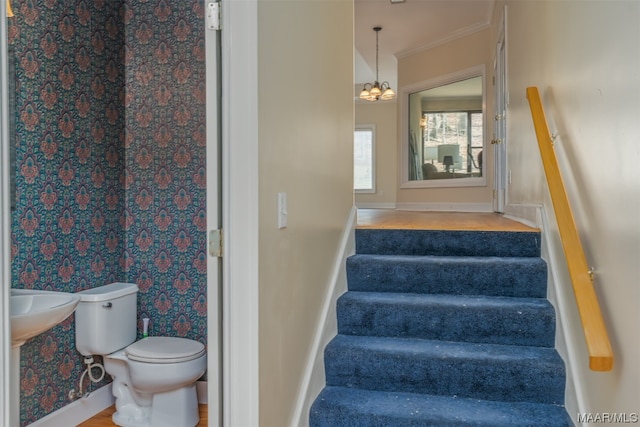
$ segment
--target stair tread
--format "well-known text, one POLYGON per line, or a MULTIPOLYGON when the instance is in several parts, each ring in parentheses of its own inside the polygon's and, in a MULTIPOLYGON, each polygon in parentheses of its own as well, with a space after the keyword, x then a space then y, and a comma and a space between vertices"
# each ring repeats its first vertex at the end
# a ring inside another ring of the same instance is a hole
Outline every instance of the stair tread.
POLYGON ((486 231, 458 230, 419 230, 385 229, 356 229, 356 253, 367 253, 410 254, 420 255, 424 254, 443 255, 481 255, 538 257, 540 253, 540 232, 486 231))
POLYGON ((352 336, 339 334, 328 344, 327 348, 334 347, 344 347, 361 348, 370 351, 380 351, 396 353, 402 353, 419 354, 441 359, 447 358, 456 359, 482 359, 493 358, 501 360, 511 359, 516 360, 530 360, 540 362, 564 364, 562 360, 554 348, 531 346, 521 346, 504 344, 472 343, 453 341, 445 341, 410 338, 364 336, 352 336))
POLYGON ((550 347, 554 345, 555 333, 555 312, 548 300, 541 298, 528 298, 493 296, 474 296, 462 295, 348 291, 339 298, 337 308, 339 333, 347 335, 360 335, 410 337, 438 340, 538 346, 550 347))
POLYGON ((440 394, 508 401, 522 401, 526 400, 542 403, 562 404, 564 397, 564 384, 565 372, 564 363, 554 348, 429 340, 424 339, 345 335, 339 334, 325 347, 325 367, 327 384, 387 391, 402 391, 435 394, 440 394))
POLYGON ((470 295, 492 295, 534 297, 545 297, 547 284, 547 267, 545 261, 540 258, 523 258, 427 256, 403 255, 356 255, 347 258, 347 281, 349 290, 362 291, 465 294, 470 295))
POLYGON ((328 386, 319 395, 310 411, 311 427, 324 427, 341 425, 378 427, 433 426, 443 427, 450 426, 516 427, 523 426, 552 427, 573 426, 563 406, 524 402, 502 402, 474 399, 399 392, 385 392, 328 386))
POLYGON ((400 292, 348 291, 341 296, 341 298, 356 300, 361 300, 372 303, 430 305, 475 307, 490 308, 508 308, 529 307, 533 309, 538 309, 545 310, 549 309, 553 310, 552 306, 546 298, 481 295, 436 294, 400 292))
POLYGON ((521 263, 532 264, 544 264, 544 259, 537 257, 527 257, 509 256, 505 257, 497 256, 478 256, 470 255, 466 256, 444 255, 422 255, 400 254, 367 254, 357 253, 348 257, 354 259, 365 259, 395 262, 419 262, 445 264, 463 264, 467 263, 484 264, 494 263, 505 264, 517 264, 521 263))

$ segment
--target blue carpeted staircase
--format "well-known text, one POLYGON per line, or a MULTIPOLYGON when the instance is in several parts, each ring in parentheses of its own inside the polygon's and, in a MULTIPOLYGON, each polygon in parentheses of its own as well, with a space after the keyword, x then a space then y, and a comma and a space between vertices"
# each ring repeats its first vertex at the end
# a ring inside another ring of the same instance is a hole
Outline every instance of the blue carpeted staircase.
POLYGON ((326 385, 310 409, 310 427, 371 426, 384 427, 425 426, 537 426, 573 426, 564 408, 565 370, 564 363, 554 348, 555 311, 546 298, 547 274, 546 264, 540 257, 540 235, 536 232, 495 232, 358 229, 356 233, 356 254, 347 260, 348 291, 337 300, 338 334, 325 348, 326 385))

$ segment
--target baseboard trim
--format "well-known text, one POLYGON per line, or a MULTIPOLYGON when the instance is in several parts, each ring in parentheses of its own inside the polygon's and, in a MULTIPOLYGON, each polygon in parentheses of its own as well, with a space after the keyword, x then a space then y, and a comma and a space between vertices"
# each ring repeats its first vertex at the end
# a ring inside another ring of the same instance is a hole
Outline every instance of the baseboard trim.
POLYGON ((29 425, 29 427, 47 427, 74 426, 90 418, 114 404, 115 400, 112 394, 112 384, 108 384, 92 392, 85 398, 79 399, 40 419, 29 425))
POLYGON ((579 363, 578 354, 575 343, 575 335, 580 335, 582 330, 571 330, 570 317, 576 317, 578 313, 571 313, 578 310, 571 306, 576 304, 570 295, 572 291, 562 290, 560 285, 570 283, 566 262, 560 242, 553 234, 557 232, 555 225, 555 216, 547 214, 544 206, 538 206, 537 211, 541 222, 542 238, 541 255, 548 265, 548 298, 556 310, 556 348, 565 361, 566 368, 565 407, 574 424, 579 425, 575 415, 586 412, 586 399, 583 392, 585 385, 578 370, 579 363))
POLYGON ((367 202, 356 202, 355 204, 358 209, 396 209, 396 203, 392 202, 387 203, 367 202))
POLYGON ((419 202, 402 202, 396 204, 396 209, 400 210, 415 211, 433 211, 456 212, 493 212, 493 208, 491 203, 441 203, 419 202))
POLYGON ((514 220, 535 228, 543 228, 543 220, 541 216, 541 205, 515 204, 510 204, 505 206, 504 211, 504 217, 510 219, 514 220))
POLYGON ((296 404, 290 426, 295 427, 307 427, 309 410, 314 400, 325 385, 324 356, 324 349, 326 345, 337 333, 337 323, 336 304, 337 298, 346 291, 346 258, 355 252, 355 229, 357 213, 357 209, 353 207, 349 216, 342 235, 322 306, 319 319, 314 332, 314 337, 300 385, 296 404))
MULTIPOLYGON (((76 425, 85 421, 111 406, 115 403, 115 399, 112 393, 112 384, 108 384, 92 392, 85 398, 81 398, 38 420, 33 423, 28 425, 28 427, 49 427, 70 426, 76 425)), ((199 404, 208 404, 208 398, 207 381, 197 381, 196 386, 199 404)))

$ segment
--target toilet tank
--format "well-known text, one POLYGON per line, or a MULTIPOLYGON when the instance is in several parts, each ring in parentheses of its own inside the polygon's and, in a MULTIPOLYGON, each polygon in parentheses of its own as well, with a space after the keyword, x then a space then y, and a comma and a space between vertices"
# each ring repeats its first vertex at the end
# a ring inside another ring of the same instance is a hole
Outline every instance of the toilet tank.
POLYGON ((137 320, 137 296, 138 288, 136 284, 118 282, 79 292, 80 300, 75 312, 76 334, 76 348, 83 355, 107 355, 124 348, 136 340, 137 320))

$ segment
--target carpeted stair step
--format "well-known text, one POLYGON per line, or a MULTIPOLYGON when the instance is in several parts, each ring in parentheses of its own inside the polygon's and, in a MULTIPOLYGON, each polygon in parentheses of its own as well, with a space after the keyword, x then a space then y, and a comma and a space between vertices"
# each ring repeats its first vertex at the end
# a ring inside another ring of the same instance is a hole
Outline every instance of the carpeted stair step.
POLYGON ((356 234, 356 254, 347 259, 347 291, 337 302, 338 334, 325 348, 324 359, 326 386, 311 407, 310 427, 493 426, 543 426, 556 427, 573 425, 564 408, 565 365, 553 346, 555 334, 555 312, 547 299, 547 265, 540 257, 540 232, 357 229, 356 234))
POLYGON ((348 289, 352 291, 426 293, 438 294, 445 293, 454 294, 507 296, 535 298, 545 298, 547 285, 547 265, 541 258, 527 257, 480 257, 369 255, 356 254, 347 259, 347 271, 348 289))
POLYGON ((502 402, 407 393, 384 392, 336 387, 326 387, 317 398, 310 411, 310 427, 335 427, 339 426, 360 427, 532 427, 567 427, 573 425, 563 407, 559 406, 524 402, 502 402))
POLYGON ((473 256, 528 257, 540 257, 540 232, 473 231, 463 230, 408 230, 386 229, 357 229, 355 233, 356 237, 356 253, 363 254, 398 255, 473 256))
POLYGON ((564 404, 565 372, 564 363, 555 350, 548 348, 467 343, 400 338, 337 335, 325 348, 326 385, 385 391, 396 391, 475 398, 508 402, 525 401, 549 404, 564 404))
POLYGON ((392 293, 356 292, 349 291, 342 295, 337 301, 338 333, 346 335, 363 335, 430 339, 435 340, 550 347, 554 346, 555 328, 555 312, 548 300, 539 298, 519 298, 505 297, 392 293))

